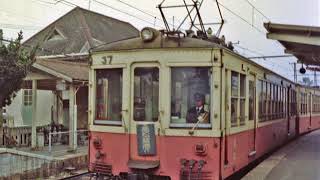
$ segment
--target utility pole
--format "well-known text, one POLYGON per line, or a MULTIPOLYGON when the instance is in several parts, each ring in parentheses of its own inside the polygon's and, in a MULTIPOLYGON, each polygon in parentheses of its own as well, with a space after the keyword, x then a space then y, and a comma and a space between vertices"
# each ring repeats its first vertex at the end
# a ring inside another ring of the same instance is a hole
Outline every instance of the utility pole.
POLYGON ((297 83, 297 74, 296 67, 296 63, 293 63, 294 67, 294 82, 297 83))
POLYGON ((90 10, 91 6, 91 0, 89 0, 88 5, 88 10, 90 10))
POLYGON ((317 75, 315 70, 314 73, 314 86, 317 87, 317 75))

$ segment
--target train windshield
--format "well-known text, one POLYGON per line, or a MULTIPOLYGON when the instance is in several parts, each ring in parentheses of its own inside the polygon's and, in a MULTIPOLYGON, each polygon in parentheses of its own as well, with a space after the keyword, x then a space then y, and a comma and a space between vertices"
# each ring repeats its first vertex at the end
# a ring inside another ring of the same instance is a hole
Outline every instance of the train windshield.
POLYGON ((171 69, 171 124, 184 124, 197 123, 199 120, 201 124, 210 124, 210 101, 211 79, 211 72, 209 67, 175 67, 171 69))
POLYGON ((138 67, 134 69, 134 120, 137 121, 150 121, 148 122, 156 121, 158 120, 159 106, 159 69, 155 67, 138 67))
POLYGON ((121 124, 121 117, 122 95, 122 69, 107 69, 103 70, 96 70, 96 117, 95 124, 108 124, 113 122, 116 123, 121 124))

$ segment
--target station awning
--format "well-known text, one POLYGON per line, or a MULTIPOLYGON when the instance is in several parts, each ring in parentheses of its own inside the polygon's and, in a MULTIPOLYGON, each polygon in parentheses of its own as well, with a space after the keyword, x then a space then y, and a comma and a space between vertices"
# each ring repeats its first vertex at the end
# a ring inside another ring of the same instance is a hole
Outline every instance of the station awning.
POLYGON ((313 65, 320 66, 320 27, 311 26, 289 25, 285 24, 265 23, 264 25, 267 31, 267 38, 270 39, 276 40, 283 45, 285 49, 285 53, 294 55, 298 60, 298 62, 308 65, 313 65))
POLYGON ((71 60, 69 56, 63 57, 61 58, 56 56, 48 58, 40 58, 35 61, 30 71, 27 75, 25 79, 24 78, 23 88, 31 88, 31 80, 37 80, 37 88, 43 90, 56 90, 57 84, 59 82, 64 81, 69 84, 80 85, 87 84, 89 79, 89 65, 87 60, 88 56, 83 57, 85 60, 80 60, 83 56, 77 56, 75 60, 71 60))

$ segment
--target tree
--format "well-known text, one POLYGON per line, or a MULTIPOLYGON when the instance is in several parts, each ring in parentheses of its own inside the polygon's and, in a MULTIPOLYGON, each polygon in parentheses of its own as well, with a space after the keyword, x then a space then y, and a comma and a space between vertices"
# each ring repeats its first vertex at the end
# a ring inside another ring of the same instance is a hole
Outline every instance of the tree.
MULTIPOLYGON (((0 32, 0 88, 1 86, 0 95, 0 112, 3 107, 11 104, 12 99, 16 93, 21 87, 24 77, 26 77, 27 73, 35 59, 35 49, 28 51, 22 48, 21 41, 23 38, 22 31, 20 31, 16 40, 10 41, 9 45, 2 45, 1 40, 2 42, 2 32, 0 32)), ((2 116, 1 112, 0 116, 2 116)))

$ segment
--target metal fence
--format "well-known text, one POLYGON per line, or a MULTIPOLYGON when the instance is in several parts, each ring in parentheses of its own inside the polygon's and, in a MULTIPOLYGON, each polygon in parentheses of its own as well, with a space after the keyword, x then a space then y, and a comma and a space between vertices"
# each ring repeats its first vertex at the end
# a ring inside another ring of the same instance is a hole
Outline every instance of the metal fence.
MULTIPOLYGON (((61 131, 59 132, 49 132, 48 143, 48 152, 51 153, 54 151, 56 151, 65 150, 65 146, 69 146, 69 135, 75 131, 61 131), (64 149, 63 147, 64 145, 64 149), (60 147, 62 148, 59 148, 60 147)), ((88 144, 88 130, 78 130, 76 131, 77 137, 77 147, 86 147, 88 144)))

